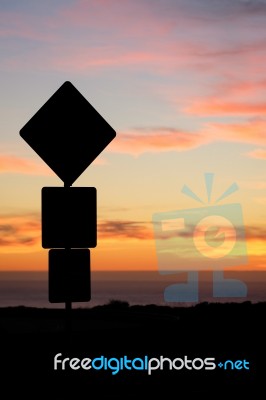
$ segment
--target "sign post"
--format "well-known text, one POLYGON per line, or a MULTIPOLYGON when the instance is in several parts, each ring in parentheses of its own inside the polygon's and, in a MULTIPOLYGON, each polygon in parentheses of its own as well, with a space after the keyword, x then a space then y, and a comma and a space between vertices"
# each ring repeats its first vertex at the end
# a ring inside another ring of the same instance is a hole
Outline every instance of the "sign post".
POLYGON ((75 181, 115 137, 116 133, 113 129, 70 82, 66 81, 25 125, 20 131, 20 135, 28 144, 58 176, 64 183, 64 187, 43 187, 42 192, 42 248, 49 249, 49 302, 54 303, 65 303, 67 320, 70 320, 71 302, 91 301, 90 274, 90 249, 97 246, 97 193, 95 187, 71 187, 75 181))

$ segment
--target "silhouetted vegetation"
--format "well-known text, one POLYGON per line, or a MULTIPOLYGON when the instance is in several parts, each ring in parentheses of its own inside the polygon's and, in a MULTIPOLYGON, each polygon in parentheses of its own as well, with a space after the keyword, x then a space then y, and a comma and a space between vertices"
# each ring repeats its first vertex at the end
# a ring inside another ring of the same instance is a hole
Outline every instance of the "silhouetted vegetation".
POLYGON ((126 302, 114 299, 107 304, 90 308, 76 308, 72 310, 72 332, 65 331, 65 309, 57 309, 14 307, 0 308, 0 336, 3 346, 1 352, 1 376, 3 381, 10 375, 14 381, 22 380, 24 385, 29 378, 41 387, 46 387, 49 381, 50 387, 57 388, 61 395, 63 389, 67 392, 73 385, 83 390, 94 389, 103 394, 101 398, 111 398, 130 398, 129 394, 143 398, 139 394, 149 390, 150 395, 154 396, 158 394, 164 399, 176 392, 176 399, 182 394, 209 392, 214 385, 220 393, 231 394, 251 391, 254 397, 264 384, 265 366, 265 333, 264 323, 266 312, 266 303, 201 303, 191 307, 147 305, 130 305, 126 302), (251 366, 250 371, 234 371, 230 373, 217 369, 208 373, 204 371, 158 371, 150 376, 142 371, 133 372, 123 371, 114 377, 109 371, 93 374, 87 371, 53 371, 53 359, 56 353, 62 353, 64 357, 97 357, 104 355, 111 357, 142 357, 146 355, 150 357, 158 357, 162 356, 172 358, 188 356, 193 357, 214 357, 218 360, 235 359, 247 359, 251 366))

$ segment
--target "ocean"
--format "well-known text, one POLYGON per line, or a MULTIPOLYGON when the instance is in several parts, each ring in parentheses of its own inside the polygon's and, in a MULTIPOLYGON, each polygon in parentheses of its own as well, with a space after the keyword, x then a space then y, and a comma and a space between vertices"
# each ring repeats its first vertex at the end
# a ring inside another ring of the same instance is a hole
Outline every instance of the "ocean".
MULTIPOLYGON (((73 303, 73 307, 91 307, 106 304, 113 300, 125 301, 132 305, 136 304, 143 305, 152 304, 174 306, 188 306, 202 302, 241 302, 245 301, 258 302, 262 302, 266 301, 266 272, 260 271, 233 272, 227 273, 228 277, 241 280, 247 286, 247 294, 242 297, 232 297, 228 296, 218 297, 213 297, 213 276, 211 272, 205 273, 201 273, 198 284, 198 299, 191 301, 165 301, 164 296, 165 289, 170 285, 181 283, 186 284, 187 274, 181 273, 174 275, 161 275, 155 271, 93 271, 91 274, 91 301, 83 303, 73 303)), ((63 308, 65 304, 51 304, 48 300, 48 272, 0 272, 0 307, 8 307, 21 306, 47 308, 63 308)))

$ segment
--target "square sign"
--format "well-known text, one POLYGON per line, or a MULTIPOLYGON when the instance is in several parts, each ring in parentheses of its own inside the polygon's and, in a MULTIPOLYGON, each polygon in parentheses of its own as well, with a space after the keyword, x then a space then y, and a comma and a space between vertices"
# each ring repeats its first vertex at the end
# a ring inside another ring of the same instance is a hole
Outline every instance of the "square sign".
POLYGON ((96 188, 92 187, 44 187, 42 190, 42 248, 92 248, 97 246, 97 215, 96 192, 96 188))
POLYGON ((69 249, 61 250, 53 249, 49 251, 49 302, 53 303, 76 302, 90 301, 91 297, 90 280, 90 251, 87 249, 81 249, 77 250, 69 249))

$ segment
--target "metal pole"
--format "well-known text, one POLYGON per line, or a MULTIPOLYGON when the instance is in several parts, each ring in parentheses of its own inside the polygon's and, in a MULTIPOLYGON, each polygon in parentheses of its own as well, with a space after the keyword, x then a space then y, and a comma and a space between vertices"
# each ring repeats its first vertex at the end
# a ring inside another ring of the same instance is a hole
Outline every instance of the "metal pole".
MULTIPOLYGON (((72 326, 71 321, 71 317, 72 311, 71 313, 72 307, 72 302, 68 300, 68 301, 65 302, 65 328, 67 333, 70 333, 71 331, 72 326)), ((64 187, 69 187, 71 186, 64 182, 64 187)), ((68 287, 69 285, 69 279, 67 279, 67 281, 68 287)), ((67 292, 69 292, 69 287, 67 288, 67 292)))
POLYGON ((72 305, 71 301, 67 301, 65 304, 65 328, 67 333, 70 333, 71 331, 72 326, 71 321, 71 315, 72 305))

